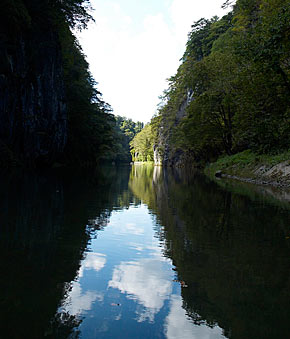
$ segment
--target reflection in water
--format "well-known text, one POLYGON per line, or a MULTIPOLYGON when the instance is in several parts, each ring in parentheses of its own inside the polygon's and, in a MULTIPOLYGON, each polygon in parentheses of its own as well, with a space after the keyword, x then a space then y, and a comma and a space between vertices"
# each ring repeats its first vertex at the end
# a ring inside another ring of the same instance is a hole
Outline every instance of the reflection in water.
POLYGON ((249 199, 245 190, 235 192, 219 187, 198 174, 182 170, 165 170, 160 167, 146 166, 135 166, 131 168, 110 168, 94 173, 54 173, 0 178, 0 234, 1 272, 6 272, 0 276, 1 336, 15 338, 66 338, 70 337, 93 338, 210 338, 287 338, 290 332, 289 237, 289 208, 274 206, 255 196, 249 199))
MULTIPOLYGON (((94 290, 90 290, 83 293, 81 285, 78 281, 73 281, 72 286, 69 287, 69 292, 66 296, 63 304, 59 311, 61 313, 67 313, 74 316, 82 314, 86 311, 91 310, 92 305, 96 300, 101 301, 103 300, 103 294, 98 293, 94 290)), ((86 258, 82 261, 78 275, 79 278, 83 277, 85 270, 90 270, 99 271, 105 266, 106 260, 106 255, 98 253, 92 253, 90 252, 86 254, 86 258)))
POLYGON ((219 188, 215 184, 196 174, 180 170, 163 170, 157 180, 156 175, 142 179, 142 175, 130 176, 129 185, 133 192, 148 205, 157 217, 159 223, 165 227, 159 231, 160 238, 165 240, 164 254, 172 259, 178 273, 178 280, 187 282, 188 288, 182 288, 183 308, 195 324, 206 324, 211 327, 218 323, 224 330, 225 335, 232 338, 284 338, 290 334, 290 325, 288 320, 290 316, 289 259, 289 210, 269 205, 262 199, 254 201, 251 193, 251 200, 245 195, 234 194, 219 188), (147 184, 151 179, 153 183, 151 186, 147 184))
POLYGON ((67 313, 74 316, 76 315, 83 314, 87 311, 91 310, 93 302, 98 298, 102 301, 102 295, 98 295, 98 293, 94 291, 89 291, 83 292, 81 286, 79 282, 73 282, 72 285, 71 289, 68 296, 66 296, 66 299, 63 305, 60 310, 60 313, 67 313))
MULTIPOLYGON (((65 313, 54 315, 63 296, 71 287, 71 282, 80 268, 80 275, 85 270, 100 270, 106 263, 106 256, 88 254, 83 262, 84 266, 80 267, 80 262, 89 239, 86 224, 92 218, 98 219, 100 225, 104 224, 113 208, 128 207, 131 203, 139 204, 128 191, 129 168, 120 168, 118 174, 115 167, 104 172, 88 173, 83 172, 77 173, 60 172, 36 174, 18 173, 13 174, 1 173, 0 178, 0 267, 1 273, 0 278, 0 329, 1 337, 8 338, 67 338, 81 322, 73 316, 65 313)), ((77 285, 73 287, 74 295, 83 294, 77 285)), ((80 308, 88 308, 88 303, 84 297, 80 308)), ((97 229, 98 225, 93 225, 89 229, 97 229)))
POLYGON ((153 229, 155 222, 145 205, 140 205, 137 209, 135 205, 126 210, 113 212, 107 225, 104 233, 98 233, 97 238, 93 239, 89 247, 89 255, 100 257, 96 250, 106 254, 106 263, 100 272, 95 270, 85 270, 87 260, 84 260, 76 280, 72 285, 72 289, 65 297, 59 312, 66 314, 75 315, 82 320, 79 330, 84 338, 116 338, 120 336, 120 330, 123 337, 136 338, 172 338, 178 334, 180 338, 198 337, 205 338, 222 338, 222 330, 217 326, 208 327, 206 324, 196 327, 184 310, 180 293, 180 283, 174 279, 174 273, 171 259, 165 258, 162 252, 164 244, 156 235, 157 226, 153 229), (122 334, 124 329, 126 334, 122 334))
POLYGON ((222 333, 222 330, 216 326, 212 328, 203 324, 196 326, 194 324, 187 315, 185 310, 182 305, 182 299, 180 295, 172 295, 170 302, 170 310, 165 322, 165 334, 168 339, 174 339, 178 338, 185 339, 210 339, 225 338, 222 333))
POLYGON ((163 306, 165 300, 169 299, 172 289, 170 278, 166 269, 163 265, 162 260, 152 258, 131 262, 123 262, 114 269, 112 279, 107 286, 114 288, 118 288, 121 292, 126 294, 129 299, 137 300, 140 305, 144 306, 145 310, 143 313, 139 314, 138 323, 147 320, 154 322, 154 315, 158 313, 163 306))
POLYGON ((79 274, 79 278, 83 276, 83 271, 87 269, 92 269, 96 271, 98 271, 102 269, 105 265, 106 261, 106 256, 105 254, 95 253, 90 253, 90 252, 86 254, 86 258, 82 261, 80 270, 79 274))

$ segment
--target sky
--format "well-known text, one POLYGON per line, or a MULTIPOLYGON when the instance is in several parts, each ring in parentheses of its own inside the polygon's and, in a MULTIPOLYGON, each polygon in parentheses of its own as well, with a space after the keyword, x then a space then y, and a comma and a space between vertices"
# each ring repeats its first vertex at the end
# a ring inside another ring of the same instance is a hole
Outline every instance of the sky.
POLYGON ((98 89, 103 95, 103 99, 112 106, 114 114, 124 116, 135 121, 149 122, 152 117, 156 112, 157 106, 160 101, 159 97, 167 87, 167 79, 175 74, 180 63, 181 58, 184 52, 188 34, 193 23, 203 17, 210 18, 215 15, 220 17, 227 13, 221 7, 225 0, 91 0, 95 23, 90 23, 88 29, 77 34, 81 45, 89 63, 91 72, 94 78, 98 83, 98 89))

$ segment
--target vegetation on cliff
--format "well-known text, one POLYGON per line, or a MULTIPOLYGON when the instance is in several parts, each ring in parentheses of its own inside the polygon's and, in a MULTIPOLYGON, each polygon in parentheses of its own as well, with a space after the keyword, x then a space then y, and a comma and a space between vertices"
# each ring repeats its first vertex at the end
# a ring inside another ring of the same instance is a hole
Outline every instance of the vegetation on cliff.
POLYGON ((289 22, 290 12, 290 4, 282 0, 237 0, 231 11, 220 19, 214 17, 209 20, 203 18, 193 24, 192 30, 189 34, 186 49, 176 74, 169 79, 169 88, 164 91, 163 100, 157 116, 152 120, 155 125, 158 117, 158 136, 155 145, 156 151, 163 158, 163 162, 176 163, 180 154, 185 154, 197 161, 206 161, 214 159, 223 154, 231 155, 248 149, 257 153, 276 153, 287 151, 289 147, 290 123, 290 107, 289 103, 290 93, 290 26, 289 22))
POLYGON ((248 182, 257 183, 270 184, 275 186, 290 187, 290 151, 286 151, 275 155, 263 154, 257 154, 249 150, 245 150, 245 151, 231 155, 225 155, 220 157, 216 162, 212 163, 205 167, 205 173, 211 177, 217 176, 224 176, 237 179, 248 182))
POLYGON ((46 166, 55 162, 84 165, 93 164, 104 158, 127 160, 129 151, 123 139, 128 137, 125 131, 125 136, 121 136, 118 122, 112 114, 110 106, 102 100, 102 94, 97 90, 96 83, 89 71, 89 67, 82 49, 72 31, 86 28, 87 24, 92 18, 90 14, 90 2, 86 0, 2 0, 0 7, 1 18, 0 29, 0 140, 0 167, 8 167, 17 163, 46 166), (126 150, 120 150, 119 144, 126 148, 126 150))

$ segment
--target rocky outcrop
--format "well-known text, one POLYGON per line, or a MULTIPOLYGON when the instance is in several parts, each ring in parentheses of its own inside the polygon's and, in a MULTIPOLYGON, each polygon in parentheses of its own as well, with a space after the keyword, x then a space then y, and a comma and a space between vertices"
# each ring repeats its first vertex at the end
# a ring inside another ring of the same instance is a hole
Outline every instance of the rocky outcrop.
POLYGON ((179 125, 180 121, 186 116, 186 109, 187 107, 193 99, 193 91, 190 89, 188 89, 185 99, 181 103, 178 110, 176 111, 175 116, 174 124, 168 128, 166 120, 162 122, 158 137, 158 144, 154 145, 154 161, 155 165, 160 165, 180 167, 187 163, 187 162, 192 160, 192 155, 187 153, 180 149, 175 147, 175 145, 171 142, 172 132, 173 128, 179 125))
POLYGON ((261 160, 259 161, 254 161, 246 163, 246 162, 241 160, 234 163, 229 162, 226 166, 225 164, 222 165, 218 162, 211 164, 204 169, 205 173, 212 178, 225 178, 237 180, 244 182, 249 183, 266 186, 279 187, 285 188, 289 189, 290 185, 290 160, 279 162, 275 164, 275 159, 272 159, 272 164, 270 160, 266 161, 261 160))
POLYGON ((246 170, 242 169, 238 169, 233 168, 225 169, 225 173, 222 173, 220 177, 223 177, 260 185, 268 185, 278 187, 290 187, 290 161, 285 161, 276 165, 264 164, 255 165, 255 164, 247 166, 246 170))
POLYGON ((159 154, 159 150, 157 145, 154 145, 153 147, 154 163, 154 164, 158 166, 162 165, 162 156, 159 154))
POLYGON ((0 32, 0 138, 1 148, 7 151, 0 153, 1 163, 5 162, 5 154, 11 153, 22 162, 30 164, 52 162, 63 151, 67 137, 67 117, 63 77, 61 53, 57 34, 47 26, 42 29, 27 29, 11 36, 9 32, 0 32))

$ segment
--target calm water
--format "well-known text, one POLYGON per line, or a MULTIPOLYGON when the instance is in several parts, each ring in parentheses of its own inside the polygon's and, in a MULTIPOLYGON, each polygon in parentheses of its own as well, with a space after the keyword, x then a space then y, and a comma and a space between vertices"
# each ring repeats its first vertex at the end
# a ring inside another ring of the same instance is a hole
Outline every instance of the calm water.
POLYGON ((290 332, 290 209, 287 203, 272 202, 262 195, 256 194, 245 186, 239 190, 237 186, 223 187, 198 174, 186 171, 174 171, 148 166, 106 168, 94 172, 5 175, 0 178, 0 271, 0 337, 7 338, 174 338, 180 339, 253 338, 289 338, 290 332))

